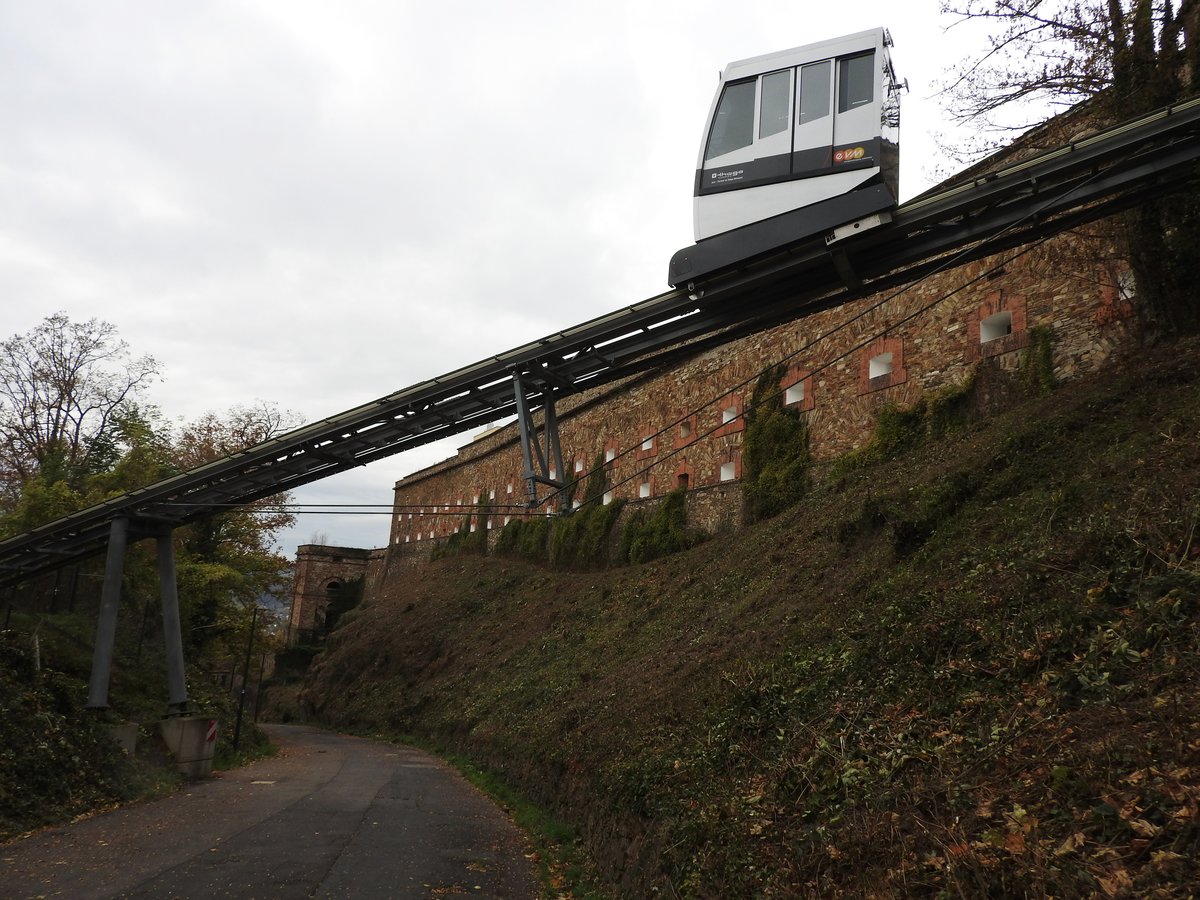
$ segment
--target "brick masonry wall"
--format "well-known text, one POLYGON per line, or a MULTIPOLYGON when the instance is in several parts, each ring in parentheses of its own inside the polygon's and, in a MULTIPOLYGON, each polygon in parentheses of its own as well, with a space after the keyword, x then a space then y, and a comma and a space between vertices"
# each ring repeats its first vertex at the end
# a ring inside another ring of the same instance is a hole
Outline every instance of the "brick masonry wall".
MULTIPOLYGON (((699 353, 668 371, 570 398, 559 403, 559 429, 567 474, 586 474, 605 452, 617 454, 609 469, 615 498, 660 497, 686 479, 692 523, 711 531, 738 521, 740 490, 730 489, 740 476, 742 416, 759 373, 778 363, 789 371, 780 385, 807 419, 814 460, 828 462, 867 441, 883 404, 911 405, 925 392, 964 381, 982 360, 1009 372, 1018 368, 1032 328, 1052 330, 1055 376, 1065 380, 1099 370, 1137 343, 1133 309, 1119 288, 1125 267, 1102 236, 1107 233, 1104 222, 1087 233, 1061 235, 1034 249, 1013 251, 954 268, 894 294, 871 296, 699 353), (981 329, 996 329, 997 318, 1012 331, 981 344, 981 329)), ((399 560, 426 559, 429 545, 455 532, 479 502, 491 505, 484 527, 498 530, 526 498, 515 425, 493 431, 461 449, 456 457, 405 478, 396 485, 390 545, 399 560)))
POLYGON ((331 589, 359 578, 366 578, 364 594, 368 593, 372 586, 369 576, 372 567, 378 571, 386 551, 318 545, 301 545, 297 550, 296 564, 287 639, 291 644, 324 626, 325 612, 331 598, 331 589))

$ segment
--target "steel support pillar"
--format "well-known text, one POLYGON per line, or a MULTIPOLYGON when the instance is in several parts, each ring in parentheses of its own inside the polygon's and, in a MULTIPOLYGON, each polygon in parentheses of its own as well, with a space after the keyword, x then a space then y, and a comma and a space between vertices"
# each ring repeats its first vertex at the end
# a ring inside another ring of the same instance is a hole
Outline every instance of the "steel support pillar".
POLYGON ((86 706, 90 709, 106 709, 108 705, 108 696, 123 575, 123 569, 129 529, 129 519, 124 517, 114 518, 110 527, 104 578, 102 588, 101 601, 93 652, 92 667, 86 706))
POLYGON ((171 528, 166 528, 157 533, 157 556, 161 597, 168 686, 168 716, 181 716, 187 713, 188 700, 182 643, 175 560, 171 528))
MULTIPOLYGON (((527 506, 532 509, 539 505, 537 485, 544 484, 559 492, 565 485, 563 466, 553 392, 547 387, 542 389, 542 405, 544 416, 542 435, 545 445, 543 450, 528 401, 525 376, 515 368, 512 372, 519 433, 524 465, 524 475, 527 491, 527 506), (552 470, 557 477, 551 477, 552 470)), ((559 504, 561 509, 562 501, 560 497, 559 504)))

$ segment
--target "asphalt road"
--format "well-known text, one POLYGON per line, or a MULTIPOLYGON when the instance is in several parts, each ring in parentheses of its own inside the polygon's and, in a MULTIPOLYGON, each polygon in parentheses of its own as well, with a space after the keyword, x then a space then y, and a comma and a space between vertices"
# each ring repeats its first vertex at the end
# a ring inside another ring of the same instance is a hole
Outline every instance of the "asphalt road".
POLYGON ((129 806, 0 847, 0 897, 135 898, 374 898, 535 897, 538 887, 517 830, 491 801, 439 760, 414 749, 328 733, 302 726, 266 726, 281 754, 191 785, 171 797, 129 806))

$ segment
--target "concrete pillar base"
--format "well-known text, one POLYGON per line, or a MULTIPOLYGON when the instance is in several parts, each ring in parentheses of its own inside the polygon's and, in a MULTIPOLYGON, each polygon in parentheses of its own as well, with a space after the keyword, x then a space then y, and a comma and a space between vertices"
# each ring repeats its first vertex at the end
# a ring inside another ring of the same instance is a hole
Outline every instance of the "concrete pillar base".
POLYGON ((168 749, 176 760, 177 769, 188 778, 198 779, 210 776, 212 771, 217 729, 217 720, 204 717, 176 717, 163 720, 160 724, 161 733, 168 749))

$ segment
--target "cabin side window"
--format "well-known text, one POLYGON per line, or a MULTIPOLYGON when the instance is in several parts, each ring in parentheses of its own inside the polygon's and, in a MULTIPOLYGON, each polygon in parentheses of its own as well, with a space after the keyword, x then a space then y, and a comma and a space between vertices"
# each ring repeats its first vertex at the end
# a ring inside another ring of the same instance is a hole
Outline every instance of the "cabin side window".
POLYGON ((791 70, 785 70, 763 76, 762 82, 759 139, 763 138, 788 130, 790 119, 791 70))
POLYGON ((839 59, 838 112, 844 112, 872 102, 875 78, 874 51, 870 53, 839 59))
POLYGON ((831 64, 829 60, 803 66, 800 71, 801 77, 799 121, 802 125, 827 116, 830 111, 830 80, 831 64))
POLYGON ((707 161, 753 144, 754 109, 756 81, 750 80, 727 84, 722 93, 715 117, 705 156, 707 161))

